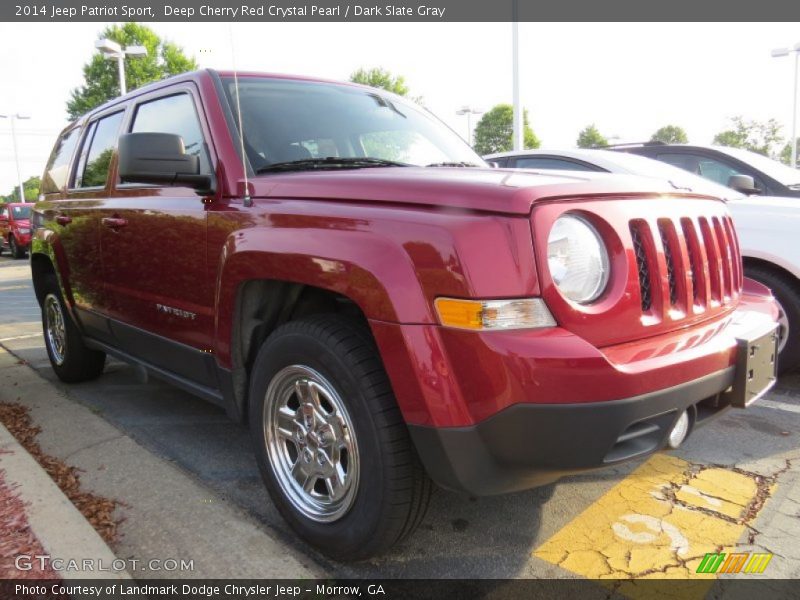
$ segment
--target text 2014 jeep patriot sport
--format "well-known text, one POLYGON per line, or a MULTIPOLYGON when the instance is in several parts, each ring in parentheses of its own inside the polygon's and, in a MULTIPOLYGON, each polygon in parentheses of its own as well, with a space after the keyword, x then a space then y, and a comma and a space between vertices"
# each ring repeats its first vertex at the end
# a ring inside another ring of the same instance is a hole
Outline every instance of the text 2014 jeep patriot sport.
POLYGON ((43 176, 43 198, 34 209, 31 265, 50 361, 61 380, 73 382, 97 377, 109 353, 224 407, 233 418, 249 422, 263 479, 278 509, 299 535, 322 551, 338 559, 358 559, 380 552, 413 530, 425 513, 432 482, 472 494, 498 494, 549 483, 566 474, 603 467, 678 445, 693 428, 732 406, 745 407, 775 381, 775 307, 768 289, 743 278, 735 231, 723 202, 651 180, 524 173, 490 168, 454 133, 414 103, 373 88, 293 77, 201 71, 158 82, 107 103, 69 126, 59 137, 43 176))

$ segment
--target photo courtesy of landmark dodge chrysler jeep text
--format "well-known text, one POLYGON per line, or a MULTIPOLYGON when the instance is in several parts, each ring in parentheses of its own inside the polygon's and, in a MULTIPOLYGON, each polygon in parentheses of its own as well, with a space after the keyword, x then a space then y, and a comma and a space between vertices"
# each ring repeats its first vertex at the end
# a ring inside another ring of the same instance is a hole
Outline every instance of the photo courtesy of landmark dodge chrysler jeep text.
POLYGON ((775 378, 776 308, 768 289, 743 277, 736 236, 725 203, 650 179, 535 174, 490 168, 456 135, 419 106, 391 94, 362 86, 282 76, 201 71, 164 80, 107 103, 69 126, 58 138, 42 180, 43 199, 34 207, 31 265, 50 361, 59 378, 71 383, 99 376, 108 353, 219 405, 251 429, 261 473, 275 505, 300 536, 330 557, 353 560, 379 553, 413 531, 423 517, 433 483, 477 495, 506 493, 552 482, 567 474, 608 466, 680 444, 695 427, 731 407, 745 407, 771 386, 775 378))

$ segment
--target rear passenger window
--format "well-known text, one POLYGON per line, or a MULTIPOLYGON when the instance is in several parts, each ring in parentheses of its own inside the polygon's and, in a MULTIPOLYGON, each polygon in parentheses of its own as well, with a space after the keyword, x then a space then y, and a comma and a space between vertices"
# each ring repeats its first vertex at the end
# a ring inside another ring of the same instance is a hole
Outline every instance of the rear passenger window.
POLYGON ((69 166, 75 148, 80 137, 80 128, 74 128, 69 131, 62 134, 59 138, 51 154, 46 168, 41 186, 41 193, 45 194, 50 193, 56 193, 61 191, 67 183, 69 176, 69 166))
POLYGON ((210 163, 205 147, 202 131, 192 98, 186 93, 161 98, 145 103, 138 106, 131 131, 132 133, 153 132, 176 134, 182 136, 186 153, 199 156, 201 173, 211 173, 210 163))
POLYGON ((84 149, 78 167, 76 186, 80 188, 91 187, 104 187, 107 181, 109 168, 113 154, 117 146, 118 136, 124 113, 119 112, 98 120, 89 132, 84 143, 84 149))

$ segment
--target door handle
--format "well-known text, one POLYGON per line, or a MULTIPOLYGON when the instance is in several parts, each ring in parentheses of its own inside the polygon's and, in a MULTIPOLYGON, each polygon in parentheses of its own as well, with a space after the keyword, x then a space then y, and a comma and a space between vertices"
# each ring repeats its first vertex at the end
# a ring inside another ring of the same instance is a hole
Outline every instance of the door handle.
POLYGON ((123 218, 113 217, 107 217, 102 219, 102 224, 112 229, 116 229, 121 228, 127 225, 127 220, 123 218))
POLYGON ((72 222, 72 218, 66 215, 59 215, 55 217, 56 224, 57 223, 63 226, 70 224, 72 222))

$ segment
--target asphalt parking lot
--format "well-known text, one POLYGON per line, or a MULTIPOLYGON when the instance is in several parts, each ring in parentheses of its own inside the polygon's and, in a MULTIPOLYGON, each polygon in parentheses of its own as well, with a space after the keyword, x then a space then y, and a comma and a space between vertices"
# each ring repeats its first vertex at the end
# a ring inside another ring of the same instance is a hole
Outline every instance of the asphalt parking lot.
MULTIPOLYGON (((768 397, 745 411, 733 411, 693 435, 678 451, 660 453, 643 462, 564 480, 558 484, 508 496, 476 499, 437 490, 421 528, 389 555, 358 565, 332 564, 296 541, 269 501, 259 478, 246 429, 230 422, 218 408, 158 381, 141 382, 132 368, 110 361, 104 376, 94 382, 66 387, 55 380, 44 350, 38 311, 30 282, 27 261, 14 261, 0 256, 0 344, 68 394, 71 400, 91 409, 157 456, 173 463, 225 500, 252 515, 265 529, 334 576, 493 578, 534 577, 695 577, 696 561, 707 552, 729 551, 770 553, 774 555, 761 577, 800 577, 800 550, 796 542, 800 529, 800 374, 784 377, 768 397)), ((120 529, 144 527, 148 524, 125 521, 120 529)))

